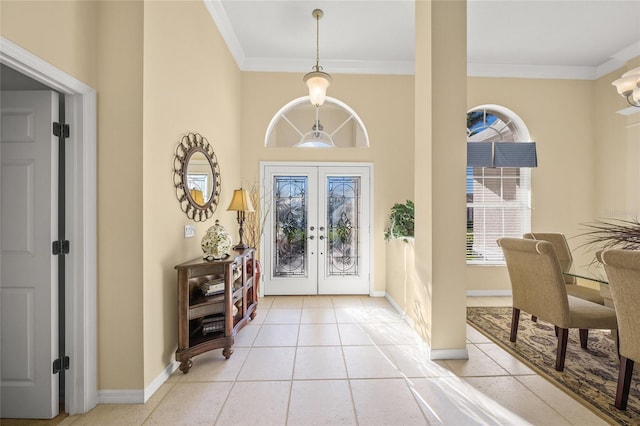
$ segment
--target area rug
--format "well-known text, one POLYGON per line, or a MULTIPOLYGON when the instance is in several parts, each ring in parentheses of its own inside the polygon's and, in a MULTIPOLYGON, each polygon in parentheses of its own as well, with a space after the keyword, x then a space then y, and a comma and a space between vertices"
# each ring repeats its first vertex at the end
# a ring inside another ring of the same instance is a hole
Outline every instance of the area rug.
POLYGON ((590 330, 587 349, 580 348, 578 330, 570 330, 564 372, 554 370, 557 344, 553 325, 543 321, 533 322, 527 313, 521 312, 517 340, 514 344, 509 339, 512 307, 468 307, 467 312, 467 320, 469 324, 534 370, 611 423, 640 425, 640 363, 636 363, 632 380, 627 411, 619 411, 614 405, 619 364, 614 343, 609 331, 599 330, 590 330))

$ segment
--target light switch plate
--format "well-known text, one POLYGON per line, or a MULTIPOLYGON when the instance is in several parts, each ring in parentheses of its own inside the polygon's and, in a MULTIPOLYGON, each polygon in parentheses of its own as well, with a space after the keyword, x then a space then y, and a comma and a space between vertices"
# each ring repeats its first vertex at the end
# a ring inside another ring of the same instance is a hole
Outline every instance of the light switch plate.
POLYGON ((195 226, 193 225, 185 225, 184 230, 184 238, 190 238, 195 236, 195 226))

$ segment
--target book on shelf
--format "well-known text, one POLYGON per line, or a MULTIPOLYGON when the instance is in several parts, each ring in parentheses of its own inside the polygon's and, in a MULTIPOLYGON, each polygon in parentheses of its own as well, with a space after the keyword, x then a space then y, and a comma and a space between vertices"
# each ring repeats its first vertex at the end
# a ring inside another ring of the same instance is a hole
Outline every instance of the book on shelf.
POLYGON ((202 319, 202 334, 205 335, 215 332, 224 331, 225 321, 224 316, 218 316, 220 315, 216 316, 206 317, 202 319))
POLYGON ((206 297, 215 295, 220 294, 224 292, 225 285, 224 278, 219 278, 219 279, 208 281, 200 284, 200 289, 204 296, 206 297))

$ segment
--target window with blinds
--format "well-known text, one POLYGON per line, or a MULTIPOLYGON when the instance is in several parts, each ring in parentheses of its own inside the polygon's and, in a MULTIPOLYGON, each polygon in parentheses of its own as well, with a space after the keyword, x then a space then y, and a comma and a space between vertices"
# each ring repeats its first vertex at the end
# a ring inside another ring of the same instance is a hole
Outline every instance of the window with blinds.
MULTIPOLYGON (((502 237, 520 237, 531 230, 531 169, 527 167, 479 167, 479 162, 469 162, 466 173, 467 221, 467 264, 504 264, 503 254, 496 241, 502 237)), ((506 142, 529 141, 528 130, 520 118, 510 110, 499 106, 492 105, 475 108, 467 114, 468 144, 471 153, 475 143, 486 144, 492 142, 506 142)))

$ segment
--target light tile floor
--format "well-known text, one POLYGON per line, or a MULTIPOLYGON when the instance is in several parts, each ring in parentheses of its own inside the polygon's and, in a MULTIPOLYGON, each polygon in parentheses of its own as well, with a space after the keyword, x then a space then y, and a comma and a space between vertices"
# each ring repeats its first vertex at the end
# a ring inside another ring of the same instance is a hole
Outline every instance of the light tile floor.
MULTIPOLYGON (((470 360, 429 361, 426 346, 385 299, 362 297, 267 297, 260 300, 257 317, 237 335, 233 355, 226 361, 218 350, 195 357, 191 371, 185 375, 178 370, 161 387, 146 404, 101 404, 87 414, 67 417, 61 424, 84 425, 149 424, 168 425, 191 424, 226 425, 413 425, 437 424, 454 425, 481 424, 589 425, 606 423, 587 409, 508 354, 472 328, 467 325, 467 347, 470 360)), ((468 305, 509 305, 509 298, 468 298, 468 305)))

